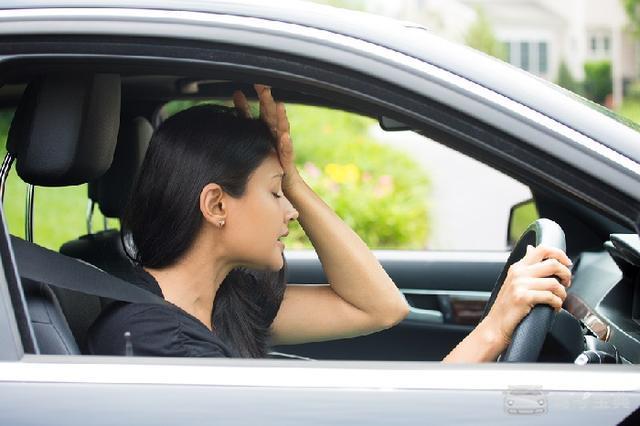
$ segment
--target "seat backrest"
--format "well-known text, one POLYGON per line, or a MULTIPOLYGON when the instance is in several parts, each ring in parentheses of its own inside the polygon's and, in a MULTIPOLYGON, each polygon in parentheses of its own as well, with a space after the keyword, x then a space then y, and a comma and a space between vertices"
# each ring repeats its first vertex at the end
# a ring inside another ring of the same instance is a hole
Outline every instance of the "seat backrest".
POLYGON ((35 337, 40 353, 47 354, 81 354, 80 350, 71 332, 65 317, 62 313, 61 308, 55 295, 47 285, 40 283, 26 280, 22 280, 23 289, 35 337))
MULTIPOLYGON (((122 215, 133 183, 142 164, 153 130, 149 121, 141 117, 122 121, 113 162, 108 171, 98 180, 89 183, 89 196, 99 207, 105 217, 118 218, 122 215)), ((100 232, 85 235, 63 244, 59 251, 63 254, 83 260, 128 282, 134 277, 133 266, 124 250, 118 230, 105 230, 100 232)), ((82 350, 86 352, 86 336, 88 327, 109 302, 89 295, 65 289, 53 287, 55 292, 66 315, 72 331, 82 350)))
MULTIPOLYGON (((45 75, 36 79, 29 84, 22 97, 11 125, 7 141, 7 151, 15 158, 18 175, 27 183, 45 186, 63 186, 80 184, 94 180, 104 174, 111 164, 116 144, 120 113, 120 76, 108 74, 76 74, 66 73, 45 75)), ((18 268, 39 352, 45 354, 79 354, 79 348, 55 294, 45 283, 24 279, 18 268)), ((48 269, 47 260, 36 258, 29 259, 30 266, 48 269)), ((85 309, 92 304, 83 300, 81 305, 73 304, 74 308, 85 309)), ((93 302, 100 303, 98 296, 90 296, 93 302)), ((16 253, 18 264, 21 260, 16 253)))

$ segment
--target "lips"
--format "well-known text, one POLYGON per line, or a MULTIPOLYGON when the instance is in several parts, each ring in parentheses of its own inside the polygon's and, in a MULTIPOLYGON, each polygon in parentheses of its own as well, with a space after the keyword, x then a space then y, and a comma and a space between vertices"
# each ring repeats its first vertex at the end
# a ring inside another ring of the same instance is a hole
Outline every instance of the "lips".
POLYGON ((278 238, 277 240, 280 241, 280 239, 285 237, 289 235, 289 231, 286 232, 279 237, 278 238))

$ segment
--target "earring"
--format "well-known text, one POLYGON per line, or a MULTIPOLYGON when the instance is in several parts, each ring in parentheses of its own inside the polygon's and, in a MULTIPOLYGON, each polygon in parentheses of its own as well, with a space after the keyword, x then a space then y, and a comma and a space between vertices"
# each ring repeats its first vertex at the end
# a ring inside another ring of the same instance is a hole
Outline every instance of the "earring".
POLYGON ((224 220, 220 220, 218 223, 218 227, 221 228, 224 226, 225 222, 224 220))

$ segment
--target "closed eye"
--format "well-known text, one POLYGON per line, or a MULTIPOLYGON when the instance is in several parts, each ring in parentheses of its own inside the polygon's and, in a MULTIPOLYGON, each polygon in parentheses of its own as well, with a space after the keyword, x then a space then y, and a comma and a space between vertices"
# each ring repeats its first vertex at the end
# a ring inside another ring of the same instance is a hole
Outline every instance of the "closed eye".
POLYGON ((281 194, 275 193, 271 193, 273 194, 275 198, 281 198, 282 196, 281 194))

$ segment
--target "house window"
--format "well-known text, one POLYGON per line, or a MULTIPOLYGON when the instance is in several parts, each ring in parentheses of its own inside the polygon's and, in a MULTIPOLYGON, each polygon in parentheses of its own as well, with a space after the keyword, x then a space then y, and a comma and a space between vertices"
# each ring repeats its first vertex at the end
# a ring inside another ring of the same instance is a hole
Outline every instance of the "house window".
POLYGON ((549 68, 549 45, 547 41, 504 41, 503 44, 506 55, 506 61, 529 72, 539 75, 547 75, 549 68))
POLYGON ((538 42, 538 70, 540 74, 546 74, 548 71, 548 53, 547 42, 538 42))
POLYGON ((589 56, 594 59, 599 59, 606 58, 610 57, 612 44, 611 37, 610 33, 606 31, 602 31, 598 30, 593 32, 589 35, 588 42, 589 47, 588 52, 589 56))
POLYGON ((530 46, 529 42, 520 42, 520 67, 526 71, 530 71, 530 46))
POLYGON ((511 43, 509 42, 504 42, 503 45, 504 52, 505 56, 505 60, 510 63, 512 63, 511 48, 511 43))

